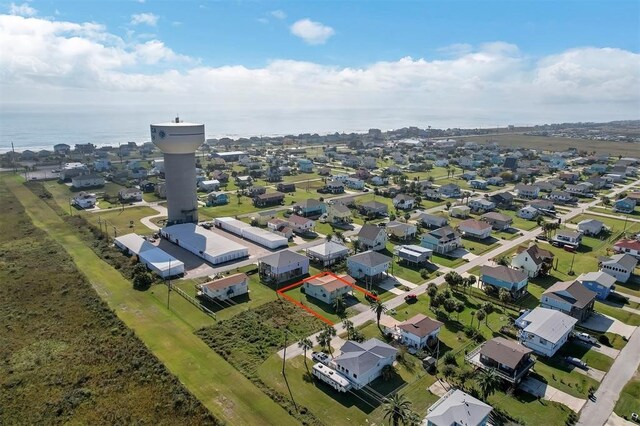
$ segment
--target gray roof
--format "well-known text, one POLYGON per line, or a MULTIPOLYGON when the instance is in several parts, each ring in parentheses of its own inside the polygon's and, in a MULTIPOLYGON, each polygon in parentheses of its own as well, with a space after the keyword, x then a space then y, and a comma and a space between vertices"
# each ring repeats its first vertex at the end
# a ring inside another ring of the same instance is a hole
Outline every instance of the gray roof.
POLYGON ((340 213, 345 213, 350 212, 350 209, 346 206, 342 204, 333 204, 331 208, 337 212, 340 213))
POLYGON ((608 264, 615 263, 624 267, 629 271, 633 272, 634 269, 637 263, 637 259, 631 255, 627 254, 618 254, 612 256, 607 259, 609 260, 604 261, 603 264, 608 264))
POLYGON ((388 209, 388 205, 377 201, 369 201, 361 204, 362 207, 366 209, 381 210, 387 211, 388 209))
POLYGON ((381 232, 385 233, 384 232, 384 228, 369 224, 365 224, 367 225, 363 225, 357 235, 359 239, 363 238, 372 241, 376 239, 381 232))
POLYGON ((430 230, 429 234, 439 240, 444 239, 450 239, 457 235, 457 233, 449 226, 445 226, 431 231, 430 230))
POLYGON ((597 283, 607 288, 611 288, 616 282, 616 278, 604 272, 600 271, 592 272, 582 274, 576 279, 580 282, 588 281, 592 281, 597 283))
POLYGON ((394 359, 398 351, 397 349, 377 339, 373 338, 361 343, 351 341, 347 341, 341 348, 341 354, 334 359, 335 364, 349 370, 351 372, 361 376, 365 374, 372 369, 377 366, 379 361, 389 358, 394 359))
POLYGON ((436 224, 441 223, 446 224, 448 220, 444 217, 432 214, 424 213, 419 214, 419 219, 426 223, 432 223, 436 224))
POLYGON ((369 267, 373 267, 381 264, 391 262, 392 258, 382 254, 375 251, 370 250, 355 255, 350 257, 349 259, 356 262, 369 267))
POLYGON ((524 272, 520 270, 511 268, 501 265, 493 267, 484 265, 481 269, 481 274, 482 276, 486 275, 506 282, 517 283, 527 279, 528 275, 524 272))
POLYGON ((309 262, 307 257, 297 253, 290 250, 283 250, 264 257, 260 259, 260 262, 265 263, 271 266, 276 267, 280 267, 300 262, 309 262))
POLYGON ((428 422, 437 426, 444 426, 459 425, 472 426, 480 424, 489 414, 492 410, 491 406, 473 397, 462 391, 456 389, 448 392, 442 398, 429 408, 429 412, 425 418, 424 425, 428 422))
POLYGON ((295 204, 298 206, 304 208, 316 208, 322 206, 322 202, 316 199, 307 199, 295 204))
POLYGON ((586 288, 577 281, 567 281, 565 282, 558 282, 553 285, 543 292, 543 294, 550 298, 560 301, 563 301, 569 303, 579 309, 582 309, 595 299, 596 293, 586 288))
POLYGON ((538 336, 550 342, 555 343, 569 331, 573 329, 578 320, 559 311, 540 307, 537 307, 521 319, 525 322, 529 324, 525 327, 524 331, 538 336))
POLYGON ((444 323, 432 319, 428 317, 423 314, 416 314, 416 315, 400 324, 399 327, 402 330, 406 332, 417 336, 421 338, 429 335, 440 328, 444 323))
POLYGON ((349 254, 349 249, 345 246, 341 244, 337 243, 333 241, 329 241, 324 243, 307 249, 307 252, 311 252, 323 256, 330 254, 336 255, 343 254, 349 254))

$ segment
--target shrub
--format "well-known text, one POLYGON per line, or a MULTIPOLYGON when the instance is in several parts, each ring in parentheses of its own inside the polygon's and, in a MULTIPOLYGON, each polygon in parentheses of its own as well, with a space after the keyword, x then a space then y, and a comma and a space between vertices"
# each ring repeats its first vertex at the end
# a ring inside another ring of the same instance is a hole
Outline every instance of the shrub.
POLYGON ((598 342, 603 345, 606 346, 611 347, 611 344, 609 339, 607 335, 603 334, 598 337, 598 342))
POLYGON ((448 352, 444 355, 443 360, 446 365, 456 365, 457 367, 457 362, 456 358, 454 354, 450 352, 448 352))

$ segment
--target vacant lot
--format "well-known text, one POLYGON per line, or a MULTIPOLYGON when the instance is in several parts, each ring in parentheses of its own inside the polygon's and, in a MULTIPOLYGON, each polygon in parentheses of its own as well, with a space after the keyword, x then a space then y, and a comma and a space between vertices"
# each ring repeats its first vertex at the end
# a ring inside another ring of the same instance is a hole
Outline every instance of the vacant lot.
POLYGON ((0 424, 104 423, 126 423, 137 422, 145 424, 216 423, 216 419, 181 385, 101 300, 62 247, 33 225, 20 204, 2 182, 0 186, 0 197, 3 201, 0 211, 0 286, 0 334, 2 342, 0 346, 0 382, 3 390, 0 394, 0 424))

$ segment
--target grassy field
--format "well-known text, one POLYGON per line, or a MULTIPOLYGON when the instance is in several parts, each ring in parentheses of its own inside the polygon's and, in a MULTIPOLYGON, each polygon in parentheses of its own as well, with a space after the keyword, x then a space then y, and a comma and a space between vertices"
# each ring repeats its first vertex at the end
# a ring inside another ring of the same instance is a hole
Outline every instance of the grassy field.
MULTIPOLYGON (((134 232, 143 235, 147 235, 154 232, 145 225, 140 222, 141 218, 157 214, 157 211, 149 207, 141 206, 122 209, 116 209, 104 212, 89 213, 83 212, 82 215, 91 223, 97 227, 99 226, 99 221, 107 221, 107 229, 110 236, 114 236, 114 226, 118 236, 134 232)), ((104 229, 104 222, 101 222, 103 227, 104 229)))
POLYGON ((630 420, 631 418, 631 412, 640 413, 640 368, 628 383, 621 389, 620 397, 615 406, 614 412, 625 419, 630 420))
POLYGON ((166 300, 160 300, 147 292, 135 291, 128 280, 100 259, 55 212, 16 180, 12 178, 6 180, 8 186, 26 208, 35 225, 44 230, 64 247, 98 293, 159 359, 212 413, 233 424, 260 424, 264 423, 297 424, 287 412, 250 382, 193 334, 194 329, 173 311, 166 309, 166 300))
MULTIPOLYGON (((89 424, 105 423, 186 424, 193 423, 216 424, 217 420, 165 368, 143 343, 109 308, 100 298, 63 248, 33 224, 18 201, 2 181, 0 185, 0 196, 3 201, 0 211, 0 258, 3 265, 0 269, 0 326, 3 330, 0 348, 0 377, 4 390, 0 395, 0 424, 49 424, 62 423, 89 424)), ((30 192, 24 191, 22 195, 29 197, 30 192)))
POLYGON ((547 359, 539 356, 533 368, 533 370, 538 378, 545 382, 550 386, 563 391, 573 396, 581 398, 587 398, 590 387, 598 388, 598 382, 586 376, 573 371, 571 367, 567 366, 564 362, 557 358, 547 359))
POLYGON ((515 134, 511 135, 499 134, 501 135, 488 135, 466 138, 462 139, 466 141, 474 141, 481 144, 490 143, 496 143, 501 146, 513 147, 522 146, 526 146, 532 149, 552 151, 563 151, 572 147, 577 149, 591 152, 604 153, 612 155, 632 156, 637 155, 638 149, 638 144, 630 143, 567 138, 555 137, 533 136, 515 134))

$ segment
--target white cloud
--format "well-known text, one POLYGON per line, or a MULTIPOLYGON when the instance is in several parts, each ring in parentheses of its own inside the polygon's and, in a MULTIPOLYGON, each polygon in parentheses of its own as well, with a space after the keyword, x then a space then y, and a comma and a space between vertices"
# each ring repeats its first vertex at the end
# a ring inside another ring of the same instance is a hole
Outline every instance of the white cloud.
MULTIPOLYGON (((437 116, 460 125, 485 125, 637 118, 640 107, 640 54, 620 49, 587 47, 572 49, 537 59, 532 58, 512 44, 497 42, 465 47, 454 56, 436 60, 408 57, 356 67, 333 66, 293 60, 275 60, 263 67, 253 68, 237 65, 215 67, 203 66, 195 59, 176 52, 159 40, 124 39, 108 32, 104 26, 96 23, 78 23, 0 14, 0 83, 2 103, 43 102, 66 104, 96 104, 125 105, 145 102, 149 105, 202 106, 206 109, 213 101, 229 110, 281 111, 286 116, 310 109, 329 111, 339 108, 361 113, 367 125, 389 128, 427 123, 438 126, 437 116)), ((345 116, 333 117, 336 129, 346 128, 345 116)))
POLYGON ((26 3, 20 5, 14 4, 16 3, 11 3, 9 7, 9 13, 12 15, 24 16, 29 17, 37 15, 37 10, 26 3))
POLYGON ((156 26, 159 18, 158 16, 152 13, 142 13, 138 14, 132 14, 130 24, 133 25, 138 25, 143 24, 151 26, 156 26))
POLYGON ((286 19, 287 16, 285 12, 281 10, 275 10, 270 12, 271 13, 269 14, 277 19, 282 20, 286 19))
POLYGON ((313 45, 323 44, 336 33, 333 28, 324 25, 318 22, 312 21, 306 18, 297 21, 290 27, 291 33, 298 37, 303 39, 307 43, 313 45))
POLYGON ((266 18, 262 17, 263 18, 257 18, 257 21, 262 24, 268 24, 269 22, 270 21, 266 18))

